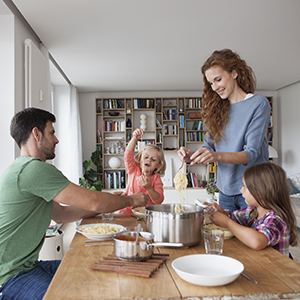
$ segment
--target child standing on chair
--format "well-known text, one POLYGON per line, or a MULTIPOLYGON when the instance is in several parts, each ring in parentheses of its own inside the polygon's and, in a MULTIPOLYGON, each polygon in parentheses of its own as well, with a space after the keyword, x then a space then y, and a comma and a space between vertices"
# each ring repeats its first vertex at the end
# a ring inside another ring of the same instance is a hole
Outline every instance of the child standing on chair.
MULTIPOLYGON (((135 147, 139 139, 143 136, 144 132, 142 129, 136 129, 133 133, 132 137, 126 148, 124 156, 124 161, 128 176, 125 192, 126 195, 130 195, 138 191, 140 191, 149 196, 149 200, 146 206, 162 203, 164 199, 163 184, 160 176, 163 176, 166 169, 166 164, 163 151, 158 147, 154 145, 147 145, 134 156, 135 147)), ((123 214, 132 213, 131 207, 127 207, 118 212, 123 214)))
POLYGON ((270 246, 287 256, 291 257, 289 250, 289 245, 296 246, 298 241, 295 216, 292 210, 287 180, 284 170, 276 164, 270 163, 261 163, 248 168, 243 174, 243 184, 241 192, 248 206, 247 208, 234 211, 225 210, 216 204, 212 204, 215 210, 214 212, 210 214, 210 219, 219 226, 223 226, 227 228, 241 241, 246 245, 255 250, 261 250, 270 246))

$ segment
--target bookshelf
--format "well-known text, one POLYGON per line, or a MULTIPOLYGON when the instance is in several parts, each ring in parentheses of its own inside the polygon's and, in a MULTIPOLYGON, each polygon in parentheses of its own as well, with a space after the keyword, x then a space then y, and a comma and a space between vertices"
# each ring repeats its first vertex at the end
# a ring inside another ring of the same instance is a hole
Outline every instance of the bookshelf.
MULTIPOLYGON (((103 181, 103 189, 121 189, 125 188, 127 181, 126 171, 124 163, 124 154, 125 148, 130 140, 134 129, 142 127, 142 119, 146 116, 146 124, 145 133, 142 139, 138 142, 136 150, 142 149, 145 144, 152 143, 163 149, 166 157, 171 153, 176 153, 181 146, 186 146, 194 151, 200 147, 204 139, 204 130, 201 124, 201 97, 192 98, 184 97, 170 97, 166 98, 160 97, 155 98, 119 98, 115 99, 99 98, 95 98, 96 124, 96 146, 101 151, 100 164, 98 170, 98 179, 103 181), (117 167, 110 165, 110 158, 117 158, 117 167)), ((189 188, 201 188, 200 182, 207 181, 211 178, 216 178, 216 167, 195 165, 190 167, 191 177, 194 183, 190 182, 189 188), (202 175, 198 170, 203 170, 202 175)))

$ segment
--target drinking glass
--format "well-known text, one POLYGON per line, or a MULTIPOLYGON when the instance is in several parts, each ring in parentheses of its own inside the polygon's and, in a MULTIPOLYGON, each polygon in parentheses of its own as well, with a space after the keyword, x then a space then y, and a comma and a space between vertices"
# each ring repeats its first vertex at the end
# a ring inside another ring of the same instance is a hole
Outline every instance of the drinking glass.
POLYGON ((224 232, 220 230, 203 229, 203 235, 206 253, 209 254, 213 254, 218 255, 222 254, 223 250, 224 236, 224 232))
POLYGON ((109 222, 112 221, 114 216, 113 213, 102 213, 101 218, 102 216, 102 220, 105 222, 109 222))

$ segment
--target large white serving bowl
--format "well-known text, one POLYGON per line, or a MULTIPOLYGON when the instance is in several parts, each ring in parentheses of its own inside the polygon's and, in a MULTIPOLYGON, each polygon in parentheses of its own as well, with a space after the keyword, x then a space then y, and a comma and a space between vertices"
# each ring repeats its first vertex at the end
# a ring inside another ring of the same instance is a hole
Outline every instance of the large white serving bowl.
POLYGON ((219 286, 228 284, 235 280, 244 270, 244 265, 240 262, 232 258, 224 256, 213 255, 203 254, 198 254, 194 255, 189 255, 185 256, 175 259, 172 263, 172 267, 181 278, 186 281, 193 284, 204 286, 219 286))

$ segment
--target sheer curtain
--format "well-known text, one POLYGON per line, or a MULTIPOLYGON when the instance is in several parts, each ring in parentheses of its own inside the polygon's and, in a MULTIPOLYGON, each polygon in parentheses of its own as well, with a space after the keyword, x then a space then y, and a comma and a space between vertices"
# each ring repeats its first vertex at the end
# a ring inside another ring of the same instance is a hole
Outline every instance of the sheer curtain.
POLYGON ((79 108, 79 97, 76 88, 72 85, 67 84, 63 86, 54 86, 53 91, 54 113, 57 120, 55 124, 56 135, 59 139, 59 143, 56 147, 56 157, 52 163, 71 181, 76 184, 79 184, 79 179, 82 175, 82 147, 81 126, 79 108))

